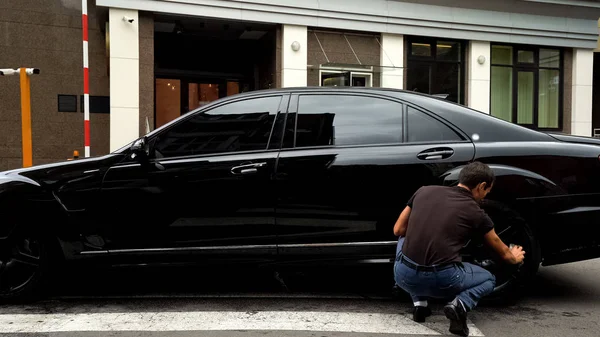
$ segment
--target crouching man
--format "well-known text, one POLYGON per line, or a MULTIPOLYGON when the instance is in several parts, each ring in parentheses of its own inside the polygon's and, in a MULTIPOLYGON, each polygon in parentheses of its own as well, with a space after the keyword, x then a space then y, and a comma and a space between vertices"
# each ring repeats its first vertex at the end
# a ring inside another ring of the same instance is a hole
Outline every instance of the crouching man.
POLYGON ((423 322, 431 313, 427 298, 454 298, 444 308, 445 315, 450 321, 450 333, 468 337, 467 313, 475 308, 481 298, 491 293, 495 286, 495 277, 487 270, 475 265, 461 262, 460 249, 471 239, 477 236, 482 236, 485 242, 509 264, 518 264, 523 261, 525 253, 519 245, 510 249, 504 244, 495 232, 493 223, 486 213, 480 208, 479 203, 492 189, 495 179, 494 173, 487 165, 477 162, 473 162, 463 168, 459 176, 459 185, 454 187, 440 186, 423 186, 411 197, 394 226, 394 234, 399 237, 394 273, 396 283, 412 297, 414 306, 413 319, 418 322, 423 322))

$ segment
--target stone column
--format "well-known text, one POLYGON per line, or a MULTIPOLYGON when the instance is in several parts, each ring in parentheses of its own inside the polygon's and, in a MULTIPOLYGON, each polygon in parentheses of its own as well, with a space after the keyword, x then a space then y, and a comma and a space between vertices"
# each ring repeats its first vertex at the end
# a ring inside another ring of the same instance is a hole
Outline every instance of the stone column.
POLYGON ((281 34, 282 38, 281 50, 282 54, 282 87, 302 87, 307 85, 307 72, 308 48, 307 44, 308 32, 306 26, 287 25, 283 25, 281 34), (296 52, 293 48, 293 46, 299 48, 296 52))
POLYGON ((469 41, 468 69, 467 73, 468 77, 468 93, 467 104, 470 108, 490 114, 490 100, 491 56, 491 47, 490 42, 484 41, 469 41), (479 62, 483 60, 483 64, 479 62))
POLYGON ((140 66, 139 83, 140 81, 139 104, 139 114, 140 136, 154 129, 154 104, 155 100, 154 95, 155 87, 154 64, 154 21, 152 12, 140 12, 139 17, 140 21, 139 26, 140 37, 139 44, 140 55, 139 60, 140 66), (146 123, 148 123, 149 131, 146 123))
POLYGON ((109 8, 110 63, 110 151, 114 151, 139 137, 139 101, 140 97, 139 74, 140 65, 139 58, 139 24, 138 11, 115 8, 109 8))
POLYGON ((589 49, 573 49, 572 73, 571 128, 572 135, 587 136, 592 136, 592 103, 593 91, 592 87, 593 81, 593 50, 589 49))
POLYGON ((403 77, 404 69, 404 39, 403 35, 382 33, 381 38, 381 87, 388 88, 403 89, 404 85, 404 75, 403 77))

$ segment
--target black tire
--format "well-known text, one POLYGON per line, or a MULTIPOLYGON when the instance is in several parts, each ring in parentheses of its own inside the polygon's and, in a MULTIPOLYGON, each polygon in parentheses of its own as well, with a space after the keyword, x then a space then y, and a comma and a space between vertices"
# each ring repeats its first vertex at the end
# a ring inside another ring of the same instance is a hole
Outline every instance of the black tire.
POLYGON ((494 222, 496 232, 506 245, 513 244, 522 246, 526 253, 524 263, 520 266, 509 265, 505 262, 500 260, 498 256, 488 248, 479 240, 471 242, 466 246, 464 258, 465 262, 475 263, 487 269, 496 276, 496 284, 494 292, 490 295, 490 299, 507 299, 514 295, 517 288, 528 284, 532 281, 538 270, 541 262, 541 253, 539 244, 533 232, 523 217, 513 210, 500 202, 488 200, 482 203, 482 207, 494 222))
POLYGON ((4 302, 9 301, 29 301, 37 299, 42 293, 43 285, 49 268, 50 258, 48 240, 27 230, 22 230, 16 229, 11 233, 0 240, 0 300, 4 302))

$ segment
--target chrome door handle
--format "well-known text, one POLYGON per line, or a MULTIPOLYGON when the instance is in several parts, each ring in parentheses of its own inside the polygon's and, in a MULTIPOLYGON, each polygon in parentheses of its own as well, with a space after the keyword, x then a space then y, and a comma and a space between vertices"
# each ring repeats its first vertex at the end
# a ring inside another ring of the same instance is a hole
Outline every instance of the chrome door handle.
POLYGON ((428 152, 422 152, 417 155, 418 159, 430 160, 441 159, 449 157, 454 153, 454 151, 450 149, 446 150, 440 150, 428 152))
POLYGON ((258 172, 258 168, 266 166, 267 164, 266 162, 262 162, 260 163, 254 163, 237 166, 231 168, 231 173, 236 175, 241 174, 247 175, 248 174, 254 174, 258 172))

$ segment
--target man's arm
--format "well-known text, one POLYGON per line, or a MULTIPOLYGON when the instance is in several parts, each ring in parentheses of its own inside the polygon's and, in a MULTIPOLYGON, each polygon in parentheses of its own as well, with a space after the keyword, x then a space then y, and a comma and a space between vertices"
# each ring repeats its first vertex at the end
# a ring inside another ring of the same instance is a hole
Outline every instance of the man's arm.
POLYGON ((395 223, 393 231, 396 236, 405 236, 406 234, 409 216, 410 216, 411 208, 410 206, 406 206, 395 223))
POLYGON ((496 233, 494 229, 492 229, 484 235, 484 239, 486 244, 492 248, 503 260, 510 264, 518 264, 522 262, 524 258, 525 251, 520 246, 516 246, 511 249, 503 243, 496 233))

